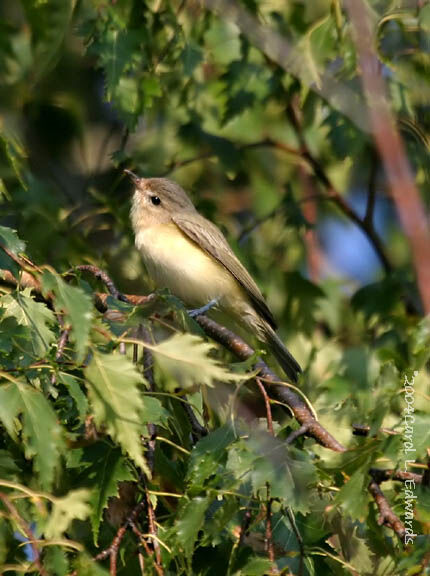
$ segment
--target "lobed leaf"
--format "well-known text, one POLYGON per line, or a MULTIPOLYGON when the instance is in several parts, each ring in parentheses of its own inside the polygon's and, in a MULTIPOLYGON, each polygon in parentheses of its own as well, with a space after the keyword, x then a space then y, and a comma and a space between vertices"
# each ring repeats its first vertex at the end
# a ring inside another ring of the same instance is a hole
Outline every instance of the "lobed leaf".
POLYGON ((63 445, 61 428, 57 421, 57 417, 50 404, 40 391, 20 381, 14 381, 0 387, 0 419, 12 438, 18 439, 18 430, 16 426, 16 419, 22 415, 22 447, 27 458, 34 458, 34 466, 38 473, 42 487, 49 488, 53 482, 55 470, 57 466, 63 445))
POLYGON ((141 418, 144 404, 139 388, 143 383, 143 377, 138 372, 136 368, 125 356, 114 354, 105 354, 94 351, 90 364, 85 370, 89 399, 94 412, 96 426, 104 427, 112 437, 146 474, 150 475, 147 465, 143 456, 143 448, 141 439, 144 429, 141 418))
POLYGON ((69 285, 59 276, 50 272, 45 272, 42 278, 42 285, 45 292, 52 291, 55 297, 54 302, 56 311, 65 314, 67 320, 71 326, 71 338, 75 344, 77 359, 79 363, 84 360, 87 349, 93 316, 93 304, 90 296, 84 292, 81 288, 69 285))

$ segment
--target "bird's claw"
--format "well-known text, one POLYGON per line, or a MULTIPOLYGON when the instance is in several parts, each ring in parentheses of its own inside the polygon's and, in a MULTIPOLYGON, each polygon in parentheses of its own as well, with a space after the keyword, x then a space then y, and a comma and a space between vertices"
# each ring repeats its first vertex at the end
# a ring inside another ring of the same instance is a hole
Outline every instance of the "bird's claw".
POLYGON ((201 307, 196 309, 188 310, 188 315, 192 318, 194 318, 207 312, 218 304, 218 299, 214 298, 215 299, 210 300, 207 304, 201 307))

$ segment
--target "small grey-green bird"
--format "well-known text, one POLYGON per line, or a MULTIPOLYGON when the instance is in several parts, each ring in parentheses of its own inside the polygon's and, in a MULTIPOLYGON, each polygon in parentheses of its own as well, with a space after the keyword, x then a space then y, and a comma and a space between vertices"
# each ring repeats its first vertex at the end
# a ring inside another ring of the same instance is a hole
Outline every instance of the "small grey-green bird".
POLYGON ((149 274, 158 288, 166 288, 188 305, 195 307, 203 307, 209 303, 216 303, 216 307, 231 316, 241 325, 252 332, 261 342, 266 343, 290 380, 296 382, 302 369, 276 334, 276 323, 258 287, 246 269, 233 252, 220 229, 199 213, 184 190, 176 183, 164 178, 139 178, 130 171, 126 170, 133 180, 135 187, 131 211, 131 220, 135 235, 135 243, 141 254, 149 274))

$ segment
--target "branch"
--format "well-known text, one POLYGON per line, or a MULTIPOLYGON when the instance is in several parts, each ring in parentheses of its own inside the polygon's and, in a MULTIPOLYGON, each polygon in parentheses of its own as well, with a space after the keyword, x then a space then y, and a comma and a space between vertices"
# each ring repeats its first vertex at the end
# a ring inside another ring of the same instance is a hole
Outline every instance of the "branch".
POLYGON ((318 82, 315 82, 315 77, 309 66, 304 65, 303 47, 299 45, 293 45, 282 35, 277 30, 262 25, 256 17, 238 2, 233 0, 203 0, 203 4, 210 10, 219 13, 224 20, 235 23, 243 35, 269 59, 281 68, 299 79, 302 84, 321 96, 325 100, 335 109, 339 111, 351 120, 361 131, 368 131, 367 120, 365 113, 365 107, 362 97, 344 82, 339 81, 329 69, 318 71, 318 82))
POLYGON ((289 103, 286 110, 287 115, 299 141, 302 151, 303 156, 312 170, 315 177, 327 191, 327 200, 331 201, 341 212, 358 226, 366 236, 372 245, 386 273, 391 273, 393 269, 390 259, 386 253, 382 242, 373 225, 373 221, 365 218, 363 220, 358 213, 349 204, 335 188, 326 173, 322 165, 313 155, 310 150, 304 137, 301 122, 298 113, 293 104, 289 103))
MULTIPOLYGON (((278 149, 288 154, 301 157, 301 151, 282 142, 267 137, 252 143, 241 144, 236 146, 236 151, 239 152, 255 149, 261 147, 266 147, 278 149)), ((189 158, 172 162, 169 166, 166 172, 161 175, 162 177, 166 177, 176 170, 183 167, 199 161, 214 158, 217 156, 216 152, 212 150, 208 150, 197 155, 189 158)))
POLYGON ((48 574, 44 568, 41 559, 39 550, 36 544, 36 539, 30 526, 20 515, 17 509, 10 501, 6 494, 0 492, 0 499, 12 518, 13 518, 20 529, 25 535, 32 550, 33 562, 36 566, 41 576, 48 576, 48 574))
POLYGON ((270 574, 277 574, 278 572, 276 568, 274 547, 273 540, 272 517, 272 503, 273 501, 270 494, 270 486, 267 482, 267 499, 265 521, 266 525, 265 530, 265 546, 268 557, 271 564, 271 569, 270 574))
POLYGON ((155 564, 157 568, 157 571, 160 576, 163 576, 164 572, 162 567, 160 546, 158 541, 155 514, 147 487, 145 486, 145 493, 147 505, 148 518, 149 530, 150 534, 153 535, 152 541, 155 553, 155 564))
POLYGON ((258 386, 262 394, 265 404, 266 412, 267 428, 269 433, 274 437, 273 423, 269 397, 265 388, 260 378, 256 377, 255 379, 258 386))
POLYGON ((378 525, 385 525, 389 527, 403 540, 406 531, 404 525, 393 511, 379 485, 375 480, 372 480, 368 487, 369 491, 372 495, 375 501, 379 511, 378 525))
MULTIPOLYGON (((345 451, 345 447, 336 440, 316 419, 300 396, 287 386, 278 383, 282 380, 260 359, 257 365, 260 378, 273 383, 270 388, 281 402, 286 403, 291 409, 295 417, 301 425, 301 430, 306 431, 307 435, 313 437, 322 445, 334 451, 341 452, 345 451)), ((228 349, 241 360, 246 360, 255 354, 255 350, 236 334, 205 316, 199 315, 195 319, 203 329, 207 335, 228 349)), ((145 305, 156 296, 152 294, 147 296, 129 295, 122 295, 123 299, 135 306, 145 305)), ((101 293, 95 293, 95 305, 99 311, 106 312, 108 295, 101 293)), ((41 294, 41 285, 29 274, 25 279, 35 291, 41 294)), ((17 281, 11 274, 6 276, 9 283, 14 286, 18 285, 17 281)), ((26 287, 23 277, 20 283, 20 287, 26 287)))
POLYGON ((373 49, 373 36, 369 23, 369 15, 363 0, 346 0, 345 4, 351 19, 354 32, 353 36, 356 46, 360 64, 363 88, 367 98, 372 133, 380 156, 384 166, 386 175, 399 218, 410 245, 419 289, 425 314, 430 314, 430 229, 427 216, 409 164, 404 145, 391 112, 387 98, 385 82, 382 76, 380 63, 373 49))
MULTIPOLYGON (((278 398, 282 402, 286 403, 291 409, 298 422, 306 428, 307 435, 313 437, 322 445, 337 452, 342 452, 346 449, 317 421, 303 400, 292 389, 285 385, 278 384, 281 380, 263 361, 259 360, 256 366, 259 370, 259 377, 263 380, 271 382, 270 388, 278 398)), ((218 324, 214 321, 205 316, 199 315, 195 319, 209 337, 215 340, 229 350, 237 357, 241 360, 246 360, 254 355, 255 351, 243 340, 237 335, 225 327, 218 324)))

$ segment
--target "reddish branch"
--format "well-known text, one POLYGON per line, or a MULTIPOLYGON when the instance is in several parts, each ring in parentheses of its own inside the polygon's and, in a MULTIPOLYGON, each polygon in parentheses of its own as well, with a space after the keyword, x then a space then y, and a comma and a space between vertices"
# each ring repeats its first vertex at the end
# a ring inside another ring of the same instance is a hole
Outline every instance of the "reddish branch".
POLYGON ((268 557, 272 565, 271 574, 275 574, 277 573, 275 561, 275 556, 273 539, 272 516, 272 499, 270 495, 270 486, 271 485, 267 484, 267 493, 266 516, 265 521, 266 525, 265 532, 265 546, 268 557))
POLYGON ((362 0, 346 0, 345 4, 351 18, 361 71, 362 82, 367 99, 372 132, 380 156, 384 166, 386 175, 401 224, 409 241, 417 277, 417 281, 425 313, 430 314, 430 229, 424 206, 414 180, 403 143, 387 101, 385 83, 381 73, 381 65, 374 51, 374 38, 370 27, 368 9, 362 0))
POLYGON ((299 141, 303 157, 311 168, 314 176, 326 190, 327 194, 325 198, 336 206, 341 212, 361 229, 372 245, 384 269, 389 274, 392 270, 392 265, 388 256, 385 251, 382 241, 374 228, 373 220, 368 217, 361 218, 360 216, 335 188, 325 171, 322 165, 311 152, 304 137, 300 118, 296 107, 292 104, 288 104, 287 109, 287 115, 299 141))
POLYGON ((149 531, 152 536, 152 542, 155 554, 155 564, 157 568, 157 573, 161 576, 165 573, 164 572, 162 566, 160 546, 157 537, 157 528, 156 523, 155 514, 147 487, 145 485, 145 494, 147 506, 148 519, 149 531))
POLYGON ((34 534, 28 523, 23 519, 16 508, 9 499, 6 494, 0 492, 0 499, 12 518, 14 519, 17 525, 26 537, 32 550, 33 562, 37 568, 41 576, 48 576, 47 572, 44 568, 41 559, 39 550, 36 544, 36 539, 34 534))
POLYGON ((378 525, 385 525, 389 527, 403 540, 405 533, 405 528, 403 524, 396 514, 393 511, 379 485, 375 480, 372 480, 369 485, 368 489, 374 499, 379 511, 378 525))
MULTIPOLYGON (((290 443, 299 436, 305 434, 314 438, 322 445, 337 452, 344 452, 345 448, 317 421, 307 405, 298 394, 288 387, 279 383, 280 379, 265 363, 259 360, 256 366, 259 370, 258 379, 265 392, 263 395, 268 413, 268 422, 271 417, 269 399, 263 381, 268 383, 272 392, 284 403, 288 405, 300 425, 299 429, 290 434, 286 442, 290 443)), ((413 476, 416 481, 422 481, 421 477, 407 473, 372 470, 372 480, 369 486, 369 490, 375 500, 379 510, 381 523, 391 527, 399 535, 404 534, 404 526, 391 509, 378 483, 390 479, 402 479, 406 473, 409 479, 413 476)), ((208 336, 218 342, 242 360, 246 360, 254 355, 254 350, 238 336, 226 328, 203 315, 197 316, 196 320, 208 336)), ((110 547, 95 558, 100 559, 110 556, 111 568, 111 573, 115 576, 118 549, 127 529, 135 519, 140 508, 136 508, 118 531, 110 547)), ((160 550, 156 535, 156 524, 154 512, 148 493, 145 487, 146 501, 150 533, 154 535, 153 541, 156 569, 162 575, 161 556, 160 550)), ((19 286, 23 288, 30 286, 43 298, 39 281, 31 274, 26 272, 21 275, 19 286)), ((143 305, 149 302, 154 296, 147 296, 125 295, 122 299, 136 306, 143 305)), ((97 293, 95 297, 95 304, 100 311, 106 312, 108 295, 97 293)), ((2 271, 2 282, 15 287, 19 284, 14 276, 7 271, 2 271)), ((144 363, 144 370, 148 370, 149 365, 144 363)), ((45 296, 48 301, 51 296, 45 296)))
MULTIPOLYGON (((287 386, 279 383, 281 379, 261 360, 255 365, 259 370, 259 375, 260 379, 270 383, 270 388, 280 401, 288 405, 296 418, 306 431, 306 434, 314 438, 322 445, 335 451, 340 452, 345 451, 345 447, 338 442, 316 419, 300 396, 287 386)), ((246 360, 254 355, 255 351, 242 339, 237 335, 225 327, 218 324, 211 319, 205 316, 197 316, 196 320, 208 336, 221 344, 241 360, 246 360)))
POLYGON ((272 415, 271 411, 270 400, 266 390, 260 378, 256 377, 256 382, 262 394, 265 403, 266 413, 267 428, 269 432, 272 436, 274 435, 272 415))
MULTIPOLYGON (((296 418, 308 436, 315 438, 321 445, 338 452, 343 452, 345 449, 316 419, 300 396, 287 386, 277 383, 282 380, 261 360, 256 364, 259 369, 259 376, 262 380, 272 382, 270 388, 281 402, 285 403, 290 407, 296 418)), ((231 331, 205 316, 198 316, 196 320, 208 336, 218 342, 243 361, 254 355, 255 351, 242 339, 231 331)), ((136 306, 143 305, 149 302, 155 296, 122 295, 130 303, 136 306)), ((108 294, 95 293, 95 304, 99 310, 105 312, 107 308, 108 294)), ((20 286, 25 287, 27 279, 30 286, 39 293, 41 292, 40 284, 32 275, 22 276, 20 286)), ((17 287, 17 281, 12 274, 5 274, 3 281, 17 287)))

